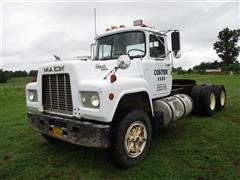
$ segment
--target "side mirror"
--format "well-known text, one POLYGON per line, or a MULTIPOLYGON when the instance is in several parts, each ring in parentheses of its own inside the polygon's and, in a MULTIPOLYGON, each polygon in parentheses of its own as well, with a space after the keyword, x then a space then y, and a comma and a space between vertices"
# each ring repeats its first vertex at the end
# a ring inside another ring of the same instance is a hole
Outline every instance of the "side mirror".
POLYGON ((171 41, 173 54, 175 58, 178 58, 182 55, 178 55, 182 53, 178 52, 180 51, 180 35, 179 31, 175 31, 171 33, 171 41))
POLYGON ((118 58, 117 63, 117 67, 124 70, 125 69, 126 69, 130 66, 131 62, 131 61, 128 55, 122 55, 118 58))

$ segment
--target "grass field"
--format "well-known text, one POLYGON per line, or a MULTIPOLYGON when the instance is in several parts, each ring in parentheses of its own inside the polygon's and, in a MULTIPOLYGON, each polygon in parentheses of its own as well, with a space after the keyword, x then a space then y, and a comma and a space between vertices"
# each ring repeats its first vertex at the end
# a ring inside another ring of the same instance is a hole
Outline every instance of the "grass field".
POLYGON ((149 154, 145 160, 139 165, 128 170, 120 170, 114 167, 108 160, 108 152, 96 149, 89 149, 65 143, 51 145, 42 138, 41 135, 33 131, 28 127, 25 103, 25 85, 29 79, 16 78, 11 80, 6 84, 0 84, 0 179, 54 179, 52 178, 62 179, 161 179, 240 179, 240 76, 236 75, 231 77, 226 75, 183 75, 179 78, 192 78, 201 83, 224 84, 227 92, 227 104, 225 110, 217 113, 212 117, 208 118, 204 117, 190 116, 179 121, 172 127, 162 129, 154 135, 151 149, 149 154))

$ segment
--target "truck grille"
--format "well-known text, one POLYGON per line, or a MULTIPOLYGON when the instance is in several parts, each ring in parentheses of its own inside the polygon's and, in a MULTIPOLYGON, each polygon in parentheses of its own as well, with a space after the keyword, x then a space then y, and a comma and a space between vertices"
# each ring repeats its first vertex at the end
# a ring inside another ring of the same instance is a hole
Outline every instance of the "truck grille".
POLYGON ((42 91, 43 93, 42 98, 44 110, 50 111, 53 112, 68 114, 72 114, 72 98, 69 74, 52 74, 50 75, 43 75, 42 78, 42 91))

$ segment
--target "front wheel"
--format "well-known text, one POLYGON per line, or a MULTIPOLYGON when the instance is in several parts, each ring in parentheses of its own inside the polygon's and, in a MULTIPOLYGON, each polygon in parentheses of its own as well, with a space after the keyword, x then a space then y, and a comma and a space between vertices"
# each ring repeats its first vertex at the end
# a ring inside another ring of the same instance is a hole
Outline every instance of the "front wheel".
POLYGON ((111 152, 110 156, 114 163, 118 166, 122 168, 128 168, 137 164, 144 159, 150 149, 151 141, 152 130, 150 118, 148 116, 145 112, 138 110, 133 110, 128 113, 121 119, 119 121, 113 128, 112 133, 111 152))

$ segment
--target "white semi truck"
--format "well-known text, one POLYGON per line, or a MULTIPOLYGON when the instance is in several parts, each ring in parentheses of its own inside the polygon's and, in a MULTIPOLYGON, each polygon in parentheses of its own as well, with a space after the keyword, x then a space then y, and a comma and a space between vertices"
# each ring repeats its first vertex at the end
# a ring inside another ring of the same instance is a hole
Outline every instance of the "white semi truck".
POLYGON ((127 168, 135 165, 144 159, 150 148, 152 136, 152 132, 160 127, 170 126, 175 121, 191 113, 209 116, 213 115, 216 110, 220 110, 225 106, 226 100, 226 93, 223 85, 196 85, 195 80, 172 80, 172 74, 173 58, 180 58, 180 36, 178 30, 159 31, 145 25, 139 20, 134 22, 133 26, 128 28, 121 26, 118 28, 113 26, 104 33, 96 37, 96 42, 95 46, 91 46, 92 50, 92 61, 77 60, 69 61, 58 61, 42 65, 38 71, 37 81, 27 84, 26 89, 26 99, 28 111, 29 124, 31 128, 39 132, 50 142, 55 142, 60 140, 84 146, 110 149, 110 156, 114 163, 120 167, 127 168), (168 45, 168 41, 171 46, 171 50, 168 45))

